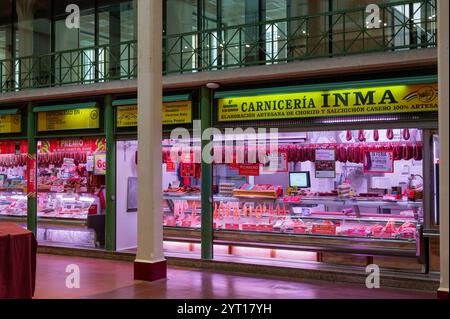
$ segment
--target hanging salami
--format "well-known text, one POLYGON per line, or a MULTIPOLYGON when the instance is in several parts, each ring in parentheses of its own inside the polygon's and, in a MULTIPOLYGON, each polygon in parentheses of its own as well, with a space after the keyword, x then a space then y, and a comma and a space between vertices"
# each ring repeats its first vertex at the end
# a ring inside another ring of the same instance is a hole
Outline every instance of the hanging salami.
POLYGON ((394 137, 394 133, 392 129, 387 129, 386 136, 388 140, 392 140, 394 137))
POLYGON ((365 140, 365 135, 364 130, 359 130, 358 135, 358 139, 360 142, 364 142, 366 139, 365 140))
POLYGON ((421 161, 423 158, 423 148, 421 144, 416 144, 414 148, 415 148, 414 155, 414 160, 419 161, 421 161))
POLYGON ((346 140, 349 141, 353 140, 352 139, 352 134, 351 130, 347 130, 346 136, 346 140))
POLYGON ((379 132, 378 130, 374 130, 373 135, 373 137, 374 141, 378 141, 379 139, 379 132))
POLYGON ((345 163, 345 161, 346 163, 348 158, 347 153, 347 149, 343 144, 340 149, 340 153, 341 161, 345 163))
POLYGON ((409 140, 410 138, 410 134, 409 129, 404 129, 403 132, 403 139, 405 140, 409 140))

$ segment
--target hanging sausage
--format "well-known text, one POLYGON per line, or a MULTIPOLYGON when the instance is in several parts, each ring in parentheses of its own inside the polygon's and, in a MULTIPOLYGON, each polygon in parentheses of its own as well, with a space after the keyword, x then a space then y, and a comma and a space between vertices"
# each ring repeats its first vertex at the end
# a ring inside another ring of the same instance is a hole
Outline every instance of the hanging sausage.
POLYGON ((409 140, 410 138, 410 134, 409 129, 404 129, 403 132, 403 139, 405 140, 409 140))
POLYGON ((361 159, 360 154, 361 156, 361 150, 360 146, 356 146, 353 151, 354 151, 353 157, 354 163, 358 163, 357 164, 361 163, 361 159))
POLYGON ((379 139, 379 132, 378 130, 374 130, 373 135, 373 137, 374 141, 378 141, 379 139))
POLYGON ((394 137, 394 133, 392 129, 387 129, 386 136, 388 140, 392 140, 394 137))
POLYGON ((351 130, 347 130, 346 136, 346 140, 349 141, 353 140, 352 139, 352 134, 351 130))
POLYGON ((364 142, 366 140, 365 137, 364 130, 359 130, 358 135, 358 139, 360 142, 364 142))
POLYGON ((416 144, 414 148, 415 148, 414 155, 414 160, 419 161, 421 161, 423 158, 423 148, 421 144, 419 143, 417 144, 416 144))
POLYGON ((348 160, 347 149, 343 144, 340 149, 340 153, 341 161, 345 163, 348 160))

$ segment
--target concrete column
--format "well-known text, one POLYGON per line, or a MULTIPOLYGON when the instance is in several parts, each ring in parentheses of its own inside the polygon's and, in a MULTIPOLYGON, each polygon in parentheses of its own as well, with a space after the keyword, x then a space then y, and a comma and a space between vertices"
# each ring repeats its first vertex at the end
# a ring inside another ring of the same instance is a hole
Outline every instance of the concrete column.
POLYGON ((138 131, 138 242, 137 257, 134 264, 134 279, 152 281, 166 277, 167 267, 163 252, 163 226, 161 202, 162 194, 162 164, 161 153, 162 131, 162 20, 163 7, 161 0, 152 1, 144 0, 138 0, 138 131))
POLYGON ((449 199, 448 195, 449 191, 449 109, 448 105, 449 99, 449 21, 448 19, 449 5, 449 0, 438 0, 437 18, 438 24, 438 67, 439 99, 439 162, 439 192, 441 196, 439 201, 440 221, 440 286, 438 292, 438 297, 448 298, 449 290, 449 199))

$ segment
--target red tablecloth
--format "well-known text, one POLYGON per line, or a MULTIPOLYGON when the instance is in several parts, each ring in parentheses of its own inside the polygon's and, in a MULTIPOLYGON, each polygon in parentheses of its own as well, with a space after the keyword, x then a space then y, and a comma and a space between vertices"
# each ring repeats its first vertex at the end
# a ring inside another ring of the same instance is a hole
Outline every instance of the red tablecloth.
POLYGON ((33 233, 14 224, 0 224, 0 299, 5 298, 32 298, 35 288, 36 262, 36 256, 37 244, 33 233))

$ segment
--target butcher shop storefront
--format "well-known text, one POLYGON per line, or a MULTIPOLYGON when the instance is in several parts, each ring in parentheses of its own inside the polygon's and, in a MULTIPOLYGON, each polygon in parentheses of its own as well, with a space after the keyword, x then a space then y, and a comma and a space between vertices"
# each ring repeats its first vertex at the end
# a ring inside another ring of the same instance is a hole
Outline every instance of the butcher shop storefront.
MULTIPOLYGON (((267 161, 254 163, 250 159, 251 141, 230 147, 226 142, 214 152, 232 152, 237 160, 230 163, 214 163, 212 180, 213 200, 212 204, 214 253, 250 258, 318 261, 333 264, 367 265, 374 263, 382 267, 422 272, 438 269, 438 257, 433 253, 438 242, 437 175, 439 162, 437 120, 438 102, 436 77, 428 76, 420 78, 404 78, 384 80, 241 90, 215 92, 213 112, 216 127, 241 129, 278 128, 277 151, 273 155, 267 150, 267 161)), ((179 232, 190 231, 180 222, 179 232)), ((180 214, 178 218, 190 219, 189 214, 180 214)))

